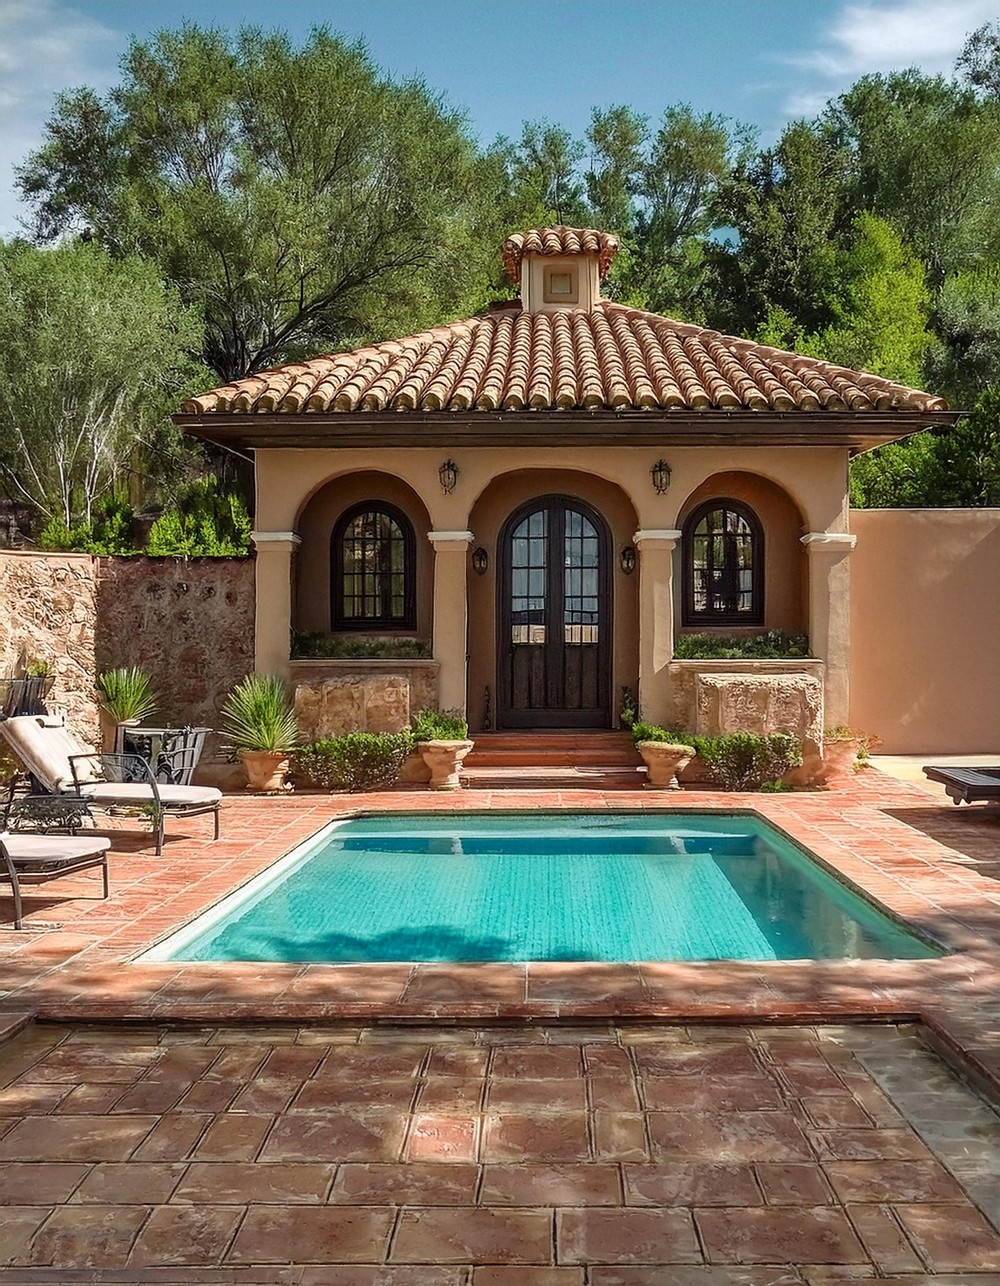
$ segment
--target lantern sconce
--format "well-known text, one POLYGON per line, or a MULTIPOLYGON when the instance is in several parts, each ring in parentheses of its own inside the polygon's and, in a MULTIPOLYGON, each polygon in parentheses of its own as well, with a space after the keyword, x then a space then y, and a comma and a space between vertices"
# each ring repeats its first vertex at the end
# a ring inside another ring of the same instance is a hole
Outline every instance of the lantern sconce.
POLYGON ((481 546, 475 549, 472 555, 472 565, 475 572, 481 576, 485 574, 489 566, 489 558, 487 550, 481 546))
POLYGON ((620 557, 620 565, 622 572, 626 575, 630 575, 634 571, 636 564, 636 551, 634 546, 630 544, 626 546, 621 550, 620 557))
POLYGON ((449 458, 439 467, 439 478, 441 487, 444 494, 450 494, 454 489, 457 483, 459 474, 459 470, 456 464, 449 458))
POLYGON ((666 461, 660 459, 650 469, 651 478, 656 493, 661 495, 666 493, 669 487, 671 478, 671 470, 666 461))

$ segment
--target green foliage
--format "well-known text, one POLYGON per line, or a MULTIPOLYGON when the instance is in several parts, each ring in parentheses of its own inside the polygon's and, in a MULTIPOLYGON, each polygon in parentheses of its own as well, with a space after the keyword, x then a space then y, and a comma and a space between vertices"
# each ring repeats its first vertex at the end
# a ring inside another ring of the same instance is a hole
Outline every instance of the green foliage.
POLYGON ((686 634, 676 636, 674 647, 674 660, 703 659, 777 659, 810 656, 808 637, 803 634, 791 634, 781 630, 770 630, 760 634, 743 636, 709 633, 686 634))
POLYGON ((145 476, 161 438, 171 433, 164 416, 169 400, 192 383, 204 380, 185 352, 198 339, 199 323, 195 312, 181 307, 173 290, 165 286, 155 266, 133 255, 114 259, 95 245, 67 242, 51 250, 35 249, 22 241, 0 246, 0 484, 10 497, 31 503, 45 519, 57 519, 63 525, 48 535, 86 541, 100 501, 123 493, 134 475, 145 476))
POLYGON ((639 711, 635 696, 631 688, 623 687, 619 721, 622 727, 631 730, 639 718, 639 711))
POLYGON ((423 659, 431 656, 431 649, 427 641, 408 638, 358 636, 332 638, 324 634, 304 631, 294 631, 292 639, 292 656, 296 658, 341 659, 423 659))
POLYGON ((440 712, 429 709, 424 709, 413 713, 410 725, 414 741, 418 743, 433 740, 465 740, 468 736, 468 724, 460 710, 449 710, 440 712))
POLYGON ((643 721, 637 721, 631 725, 631 735, 634 743, 647 742, 655 742, 694 746, 693 739, 687 734, 673 732, 662 727, 643 721))
POLYGON ((244 556, 249 552, 252 523, 242 499, 236 494, 219 494, 215 477, 207 477, 194 483, 176 506, 167 510, 152 524, 145 552, 151 556, 215 557, 244 556))
POLYGON ((373 790, 390 786, 396 781, 413 744, 409 730, 397 733, 352 732, 339 737, 321 740, 302 747, 295 755, 294 766, 311 784, 326 790, 355 792, 373 790))
POLYGON ((462 117, 418 81, 394 82, 381 74, 364 49, 317 27, 299 48, 285 34, 246 27, 235 34, 189 25, 133 42, 122 61, 121 79, 105 98, 88 88, 59 96, 44 142, 18 172, 21 191, 34 208, 36 236, 49 241, 79 226, 117 254, 137 252, 152 261, 205 316, 205 332, 196 347, 222 382, 372 335, 406 333, 452 309, 471 282, 453 270, 451 253, 472 215, 476 152, 462 117))
POLYGON ((251 751, 290 752, 300 741, 295 712, 287 698, 284 681, 279 676, 251 674, 235 685, 222 708, 225 733, 232 749, 238 752, 251 751))
POLYGON ((27 660, 24 666, 24 673, 25 677, 47 677, 53 673, 50 662, 42 658, 32 657, 27 660))
POLYGON ((698 736, 690 739, 698 754, 709 768, 716 784, 727 790, 740 791, 758 790, 767 782, 774 782, 802 761, 801 744, 792 734, 776 733, 767 736, 743 732, 735 732, 715 737, 698 736))
POLYGON ((40 532, 37 543, 41 549, 92 553, 101 556, 125 556, 136 552, 131 533, 135 510, 123 501, 111 500, 96 507, 91 522, 79 522, 69 529, 60 515, 53 515, 40 532))
POLYGON ((142 720, 150 716, 157 708, 157 698, 152 686, 151 676, 139 667, 128 667, 109 670, 98 675, 97 683, 101 696, 101 706, 119 723, 134 720, 142 720))

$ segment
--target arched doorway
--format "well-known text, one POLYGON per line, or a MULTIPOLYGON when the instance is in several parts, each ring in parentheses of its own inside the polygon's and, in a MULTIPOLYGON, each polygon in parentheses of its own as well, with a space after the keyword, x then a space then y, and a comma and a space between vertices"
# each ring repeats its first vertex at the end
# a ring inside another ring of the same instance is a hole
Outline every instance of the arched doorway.
POLYGON ((500 532, 498 554, 497 654, 498 684, 497 726, 501 728, 605 728, 610 726, 611 594, 608 528, 600 514, 585 501, 565 495, 547 495, 525 502, 510 515, 500 532))

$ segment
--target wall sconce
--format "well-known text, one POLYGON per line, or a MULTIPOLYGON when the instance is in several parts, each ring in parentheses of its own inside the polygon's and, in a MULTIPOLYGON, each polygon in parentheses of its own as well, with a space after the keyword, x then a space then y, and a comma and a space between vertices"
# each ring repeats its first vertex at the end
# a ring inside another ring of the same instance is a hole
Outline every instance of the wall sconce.
POLYGON ((475 572, 479 575, 484 575, 488 569, 489 563, 489 558, 487 550, 481 546, 475 549, 472 555, 472 565, 475 572))
POLYGON ((629 575, 634 571, 636 564, 636 551, 634 545, 627 545, 621 550, 620 557, 620 566, 622 571, 625 575, 629 575))
POLYGON ((450 494, 454 489, 457 483, 459 472, 457 465, 449 458, 439 467, 439 478, 442 489, 445 494, 450 494))
POLYGON ((653 485, 657 494, 665 494, 669 487, 671 478, 671 468, 663 459, 659 459, 651 468, 650 472, 653 485))

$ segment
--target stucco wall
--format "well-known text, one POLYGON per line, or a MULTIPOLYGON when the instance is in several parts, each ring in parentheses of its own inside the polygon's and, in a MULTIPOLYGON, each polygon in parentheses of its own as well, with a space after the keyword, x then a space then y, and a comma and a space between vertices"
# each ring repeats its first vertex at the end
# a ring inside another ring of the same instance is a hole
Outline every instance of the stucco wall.
POLYGON ((48 704, 65 708, 75 733, 90 742, 97 734, 98 712, 94 689, 97 592, 95 560, 86 554, 44 554, 0 551, 0 674, 8 676, 29 660, 46 660, 55 677, 48 704))
POLYGON ((253 559, 204 559, 142 558, 100 558, 98 573, 96 652, 97 670, 136 664, 149 672, 161 700, 155 718, 168 726, 188 723, 218 728, 220 719, 219 708, 234 683, 253 669, 254 603, 253 559))
POLYGON ((885 753, 997 753, 1000 763, 1000 509, 984 510, 873 510, 852 512, 851 528, 859 538, 850 562, 852 592, 851 725, 882 737, 885 753))

